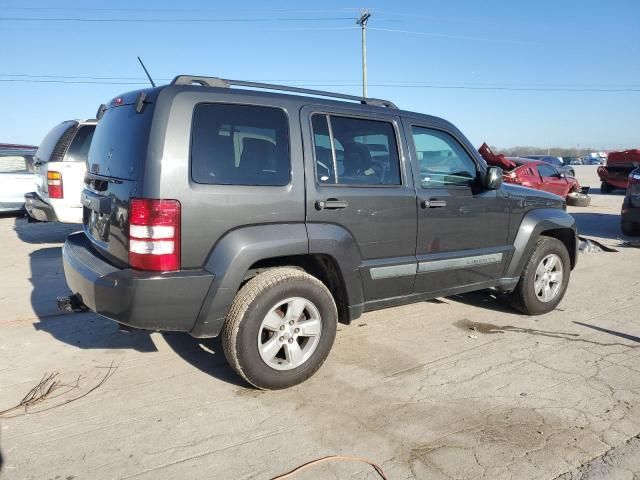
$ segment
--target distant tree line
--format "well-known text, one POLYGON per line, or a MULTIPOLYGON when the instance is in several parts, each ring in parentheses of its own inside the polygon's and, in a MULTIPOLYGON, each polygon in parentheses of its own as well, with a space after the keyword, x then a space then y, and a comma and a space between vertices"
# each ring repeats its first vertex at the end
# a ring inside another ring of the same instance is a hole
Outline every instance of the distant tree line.
POLYGON ((563 157, 582 156, 588 155, 599 150, 586 147, 588 148, 580 148, 580 151, 576 148, 558 148, 560 147, 545 148, 524 146, 522 147, 500 148, 491 145, 491 149, 494 153, 503 154, 506 156, 514 156, 514 157, 530 155, 546 155, 563 157))

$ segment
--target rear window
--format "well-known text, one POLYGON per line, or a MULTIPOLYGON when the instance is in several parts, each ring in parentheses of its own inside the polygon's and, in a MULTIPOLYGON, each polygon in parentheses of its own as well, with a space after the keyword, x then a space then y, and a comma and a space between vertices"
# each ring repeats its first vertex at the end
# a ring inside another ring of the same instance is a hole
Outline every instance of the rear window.
POLYGON ((217 104, 200 104, 195 107, 192 131, 191 156, 191 177, 196 183, 223 185, 279 186, 288 185, 290 176, 289 132, 287 116, 283 110, 277 108, 245 105, 217 104))
POLYGON ((95 125, 87 125, 80 127, 66 153, 64 161, 81 162, 85 162, 87 161, 89 149, 95 129, 95 125))
POLYGON ((128 180, 137 180, 139 171, 146 156, 148 138, 153 116, 154 102, 146 105, 142 113, 136 113, 134 105, 124 105, 107 109, 95 128, 88 157, 88 168, 90 172, 105 176, 128 180))
POLYGON ((73 121, 67 121, 58 125, 49 131, 49 132, 41 142, 35 156, 40 162, 46 162, 50 161, 50 158, 59 141, 66 132, 77 125, 77 122, 73 121))

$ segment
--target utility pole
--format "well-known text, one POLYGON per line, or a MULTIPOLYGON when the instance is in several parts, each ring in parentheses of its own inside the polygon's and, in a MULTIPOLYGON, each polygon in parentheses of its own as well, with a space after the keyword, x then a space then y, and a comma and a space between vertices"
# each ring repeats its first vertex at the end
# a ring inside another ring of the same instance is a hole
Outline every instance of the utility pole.
POLYGON ((362 9, 360 18, 355 22, 361 26, 362 48, 362 71, 363 93, 363 97, 368 97, 367 88, 367 74, 366 51, 366 26, 371 14, 367 9, 362 9))

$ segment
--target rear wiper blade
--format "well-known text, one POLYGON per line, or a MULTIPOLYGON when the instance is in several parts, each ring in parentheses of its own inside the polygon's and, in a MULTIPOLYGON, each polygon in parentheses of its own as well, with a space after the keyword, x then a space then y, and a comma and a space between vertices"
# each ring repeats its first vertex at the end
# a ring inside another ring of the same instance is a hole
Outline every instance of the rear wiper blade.
POLYGON ((86 175, 87 178, 101 180, 107 181, 110 183, 121 184, 124 182, 123 181, 117 178, 111 177, 106 176, 90 172, 87 172, 86 175))

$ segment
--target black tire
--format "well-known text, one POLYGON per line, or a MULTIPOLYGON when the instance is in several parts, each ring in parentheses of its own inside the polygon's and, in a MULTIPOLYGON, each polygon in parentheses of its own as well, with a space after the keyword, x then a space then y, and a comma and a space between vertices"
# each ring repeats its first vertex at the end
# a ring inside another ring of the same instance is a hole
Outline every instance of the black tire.
POLYGON ((570 176, 575 178, 575 170, 571 169, 569 173, 570 176))
POLYGON ((613 187, 606 182, 602 181, 604 182, 601 182, 600 192, 603 194, 608 194, 612 192, 613 188, 613 187))
POLYGON ((640 223, 632 222, 627 220, 621 219, 621 229, 624 235, 631 236, 640 236, 640 223))
POLYGON ((566 291, 570 276, 571 267, 569 254, 564 244, 558 240, 554 238, 542 236, 537 242, 525 267, 518 283, 514 291, 507 295, 513 307, 525 314, 532 315, 539 315, 547 313, 555 309, 562 299, 566 291), (562 263, 562 270, 563 276, 557 293, 553 299, 547 302, 540 301, 535 292, 534 285, 536 275, 536 271, 541 262, 550 254, 556 254, 560 259, 562 263))
POLYGON ((334 342, 337 326, 337 311, 334 299, 326 286, 316 278, 301 270, 293 268, 274 268, 258 275, 246 283, 238 292, 227 316, 222 333, 223 350, 229 364, 243 379, 256 388, 267 390, 283 389, 296 385, 308 379, 319 369, 327 357, 334 342), (287 370, 280 370, 270 367, 260 354, 258 345, 261 332, 261 323, 269 311, 279 302, 294 297, 300 297, 313 303, 320 315, 321 331, 317 345, 308 359, 298 367, 287 370))
POLYGON ((586 194, 576 192, 572 192, 567 195, 566 200, 567 205, 571 206, 582 207, 586 207, 590 205, 591 197, 586 194))

